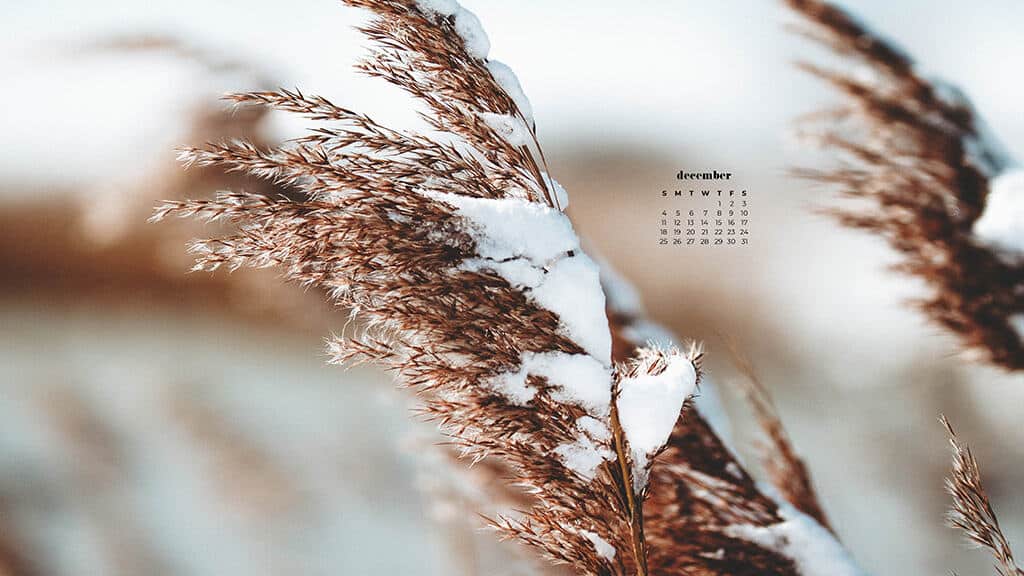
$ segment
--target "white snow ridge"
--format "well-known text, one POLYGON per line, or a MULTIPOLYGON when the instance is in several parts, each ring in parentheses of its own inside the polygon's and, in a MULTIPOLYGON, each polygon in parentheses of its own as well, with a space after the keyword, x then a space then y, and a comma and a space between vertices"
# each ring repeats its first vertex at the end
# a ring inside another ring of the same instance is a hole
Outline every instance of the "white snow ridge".
MULTIPOLYGON (((537 306, 555 313, 559 317, 559 333, 579 345, 584 353, 548 352, 521 352, 519 367, 490 379, 482 384, 517 405, 529 405, 538 392, 530 383, 530 376, 546 379, 550 398, 559 403, 581 407, 587 414, 577 420, 577 431, 573 438, 553 449, 553 455, 585 481, 593 481, 602 465, 616 456, 609 446, 613 375, 611 360, 611 337, 598 265, 581 251, 578 238, 565 214, 549 206, 516 198, 489 199, 435 192, 423 192, 428 196, 451 206, 463 220, 465 230, 474 240, 477 257, 463 260, 459 269, 495 273, 523 292, 537 306)), ((607 551, 600 542, 594 542, 599 551, 607 551)))
POLYGON ((472 12, 464 8, 455 0, 416 0, 416 6, 424 13, 429 16, 454 17, 454 28, 461 38, 470 56, 482 60, 486 60, 490 49, 490 41, 477 16, 472 12))
POLYGON ((526 287, 527 294, 539 305, 556 313, 562 321, 562 331, 565 336, 576 342, 601 365, 611 367, 611 338, 605 311, 605 300, 597 264, 581 251, 579 241, 568 218, 560 211, 545 205, 514 198, 495 199, 475 198, 447 193, 429 192, 428 196, 454 206, 467 223, 482 258, 468 261, 463 266, 475 270, 490 269, 507 279, 513 285, 526 287), (524 261, 510 264, 518 258, 524 261))
POLYGON ((996 250, 1007 262, 1016 263, 1024 259, 1024 170, 1019 168, 1003 172, 991 180, 990 189, 982 215, 974 224, 973 233, 982 242, 996 250))
POLYGON ((497 83, 511 98, 529 125, 533 126, 534 120, 532 104, 525 94, 518 78, 514 71, 508 65, 496 60, 491 60, 487 62, 487 67, 493 77, 497 83))

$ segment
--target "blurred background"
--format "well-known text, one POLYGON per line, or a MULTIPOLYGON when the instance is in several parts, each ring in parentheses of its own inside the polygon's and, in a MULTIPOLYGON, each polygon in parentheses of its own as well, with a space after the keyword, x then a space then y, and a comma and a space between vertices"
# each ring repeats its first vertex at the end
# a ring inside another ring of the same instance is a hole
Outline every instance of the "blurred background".
MULTIPOLYGON (((224 91, 282 86, 320 95, 398 127, 417 128, 415 109, 398 90, 352 73, 362 41, 352 28, 363 16, 334 0, 95 2, 0 0, 4 32, 0 43, 0 393, 0 554, 19 575, 444 574, 515 574, 522 570, 471 528, 472 519, 446 505, 439 470, 421 448, 433 440, 408 423, 408 409, 382 372, 323 366, 322 338, 347 320, 313 294, 280 284, 274 273, 190 274, 185 241, 205 232, 191 223, 144 224, 157 199, 208 195, 227 186, 261 187, 259 182, 176 166, 174 147, 239 136, 270 142, 296 134, 301 124, 272 114, 226 111, 216 99, 224 91)), ((493 57, 512 66, 530 98, 552 171, 571 194, 570 212, 583 238, 638 286, 654 319, 708 345, 709 364, 743 443, 749 419, 729 383, 735 377, 721 339, 732 336, 755 364, 810 466, 831 521, 863 566, 874 575, 990 573, 990 562, 943 525, 948 447, 936 417, 944 412, 976 451, 995 507, 1009 538, 1024 547, 1024 382, 965 359, 951 339, 907 308, 922 286, 888 271, 895 257, 879 240, 844 230, 811 212, 833 200, 828 192, 785 176, 787 167, 825 161, 798 148, 787 135, 792 119, 832 101, 833 95, 791 66, 794 59, 825 59, 819 49, 784 31, 790 17, 774 2, 465 0, 489 31, 493 57), (727 249, 657 247, 658 194, 680 169, 732 171, 753 198, 752 247, 727 249)), ((985 2, 862 0, 845 4, 914 54, 923 67, 962 86, 1010 150, 1024 152, 1023 76, 1010 65, 1024 60, 1024 5, 1016 0, 985 2)))

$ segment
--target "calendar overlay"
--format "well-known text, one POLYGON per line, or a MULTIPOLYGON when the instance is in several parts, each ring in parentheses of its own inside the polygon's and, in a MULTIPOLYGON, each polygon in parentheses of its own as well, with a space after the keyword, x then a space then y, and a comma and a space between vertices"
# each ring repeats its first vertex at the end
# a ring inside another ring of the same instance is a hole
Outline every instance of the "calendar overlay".
POLYGON ((675 176, 679 183, 674 189, 663 189, 659 191, 657 222, 657 242, 660 246, 721 248, 750 246, 751 194, 746 188, 731 184, 734 178, 734 173, 717 171, 691 172, 683 170, 675 176))

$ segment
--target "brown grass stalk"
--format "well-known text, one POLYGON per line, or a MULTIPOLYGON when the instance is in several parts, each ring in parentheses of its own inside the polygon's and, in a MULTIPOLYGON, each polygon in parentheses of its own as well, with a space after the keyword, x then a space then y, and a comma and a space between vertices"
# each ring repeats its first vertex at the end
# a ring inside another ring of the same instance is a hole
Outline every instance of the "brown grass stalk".
POLYGON ((633 488, 633 476, 631 470, 631 464, 626 443, 625 434, 619 419, 617 406, 613 401, 611 412, 611 427, 615 452, 621 480, 620 490, 626 499, 626 510, 630 524, 631 544, 634 558, 638 559, 636 568, 637 576, 647 576, 648 572, 647 561, 648 557, 646 539, 644 533, 643 506, 633 488))

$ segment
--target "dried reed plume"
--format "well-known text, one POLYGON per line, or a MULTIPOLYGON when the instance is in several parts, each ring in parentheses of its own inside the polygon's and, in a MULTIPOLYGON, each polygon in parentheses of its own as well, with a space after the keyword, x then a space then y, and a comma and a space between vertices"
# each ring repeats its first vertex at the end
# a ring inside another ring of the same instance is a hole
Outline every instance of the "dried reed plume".
POLYGON ((953 505, 948 515, 948 520, 951 526, 962 531, 971 543, 978 547, 988 549, 996 559, 996 571, 1001 576, 1024 576, 1024 570, 1017 565, 1008 542, 1002 532, 983 486, 979 467, 969 447, 958 439, 950 423, 944 417, 940 420, 946 428, 953 453, 953 464, 951 476, 946 480, 946 487, 953 500, 953 505))
MULTIPOLYGON (((280 265, 291 279, 328 289, 337 301, 353 309, 368 328, 349 340, 333 339, 330 350, 336 362, 375 360, 396 371, 404 383, 426 399, 422 409, 474 458, 497 457, 510 464, 517 481, 536 493, 539 505, 522 518, 498 518, 495 523, 508 533, 541 550, 552 560, 568 563, 587 573, 644 573, 643 556, 630 554, 636 540, 629 527, 637 523, 631 479, 613 466, 572 468, 576 451, 585 457, 610 455, 610 371, 567 334, 560 318, 496 272, 494 263, 473 271, 459 265, 482 255, 455 203, 459 197, 485 199, 514 198, 557 203, 528 146, 515 146, 486 123, 479 113, 523 115, 480 60, 469 56, 451 21, 400 2, 352 3, 376 11, 380 17, 363 30, 385 47, 362 69, 391 80, 426 102, 435 113, 428 120, 436 130, 460 136, 473 150, 395 131, 323 99, 285 90, 232 96, 235 103, 264 105, 338 123, 273 151, 242 143, 226 143, 183 153, 189 164, 226 166, 308 189, 313 199, 300 202, 243 193, 227 193, 214 200, 169 203, 157 210, 156 219, 172 214, 230 221, 240 226, 238 235, 195 243, 200 268, 280 265), (531 406, 510 400, 495 381, 519 370, 524 354, 562 354, 607 382, 578 383, 605 388, 604 399, 577 398, 539 375, 530 374, 521 386, 532 393, 531 406)), ((570 249, 549 265, 586 258, 570 249)))
POLYGON ((837 167, 824 170, 800 170, 800 175, 839 187, 845 196, 861 202, 828 211, 844 225, 882 236, 904 258, 896 269, 925 280, 931 293, 915 304, 929 317, 957 335, 969 350, 1008 370, 1024 369, 1024 345, 1015 325, 1024 309, 1021 287, 1024 282, 1024 259, 1001 257, 996 247, 979 239, 976 226, 986 206, 994 178, 1012 164, 990 136, 969 101, 954 87, 923 76, 906 53, 869 30, 842 9, 822 0, 787 0, 787 4, 811 25, 802 32, 857 66, 851 71, 833 70, 802 62, 801 67, 839 91, 845 100, 838 107, 808 117, 803 125, 817 130, 813 138, 842 159, 837 167))
POLYGON ((581 574, 858 574, 833 538, 813 520, 783 508, 763 493, 689 401, 700 379, 700 350, 642 346, 642 318, 614 306, 609 321, 597 265, 583 253, 563 209, 567 201, 564 191, 547 173, 528 105, 511 70, 486 58, 487 40, 474 15, 453 2, 435 0, 346 0, 346 4, 370 10, 375 17, 360 30, 377 46, 358 69, 400 87, 426 105, 430 135, 393 130, 320 97, 282 89, 228 96, 234 104, 270 107, 326 123, 308 135, 270 149, 239 140, 184 150, 181 156, 187 166, 213 166, 249 174, 300 190, 298 197, 274 197, 256 193, 226 192, 211 200, 170 201, 157 208, 153 220, 176 216, 228 223, 234 230, 223 236, 193 242, 197 270, 277 267, 292 281, 322 289, 359 321, 355 332, 330 339, 330 358, 339 363, 372 361, 384 366, 417 395, 422 415, 438 423, 462 454, 505 476, 505 485, 525 492, 528 506, 490 519, 495 529, 581 574), (810 559, 792 543, 811 540, 827 553, 810 559))

